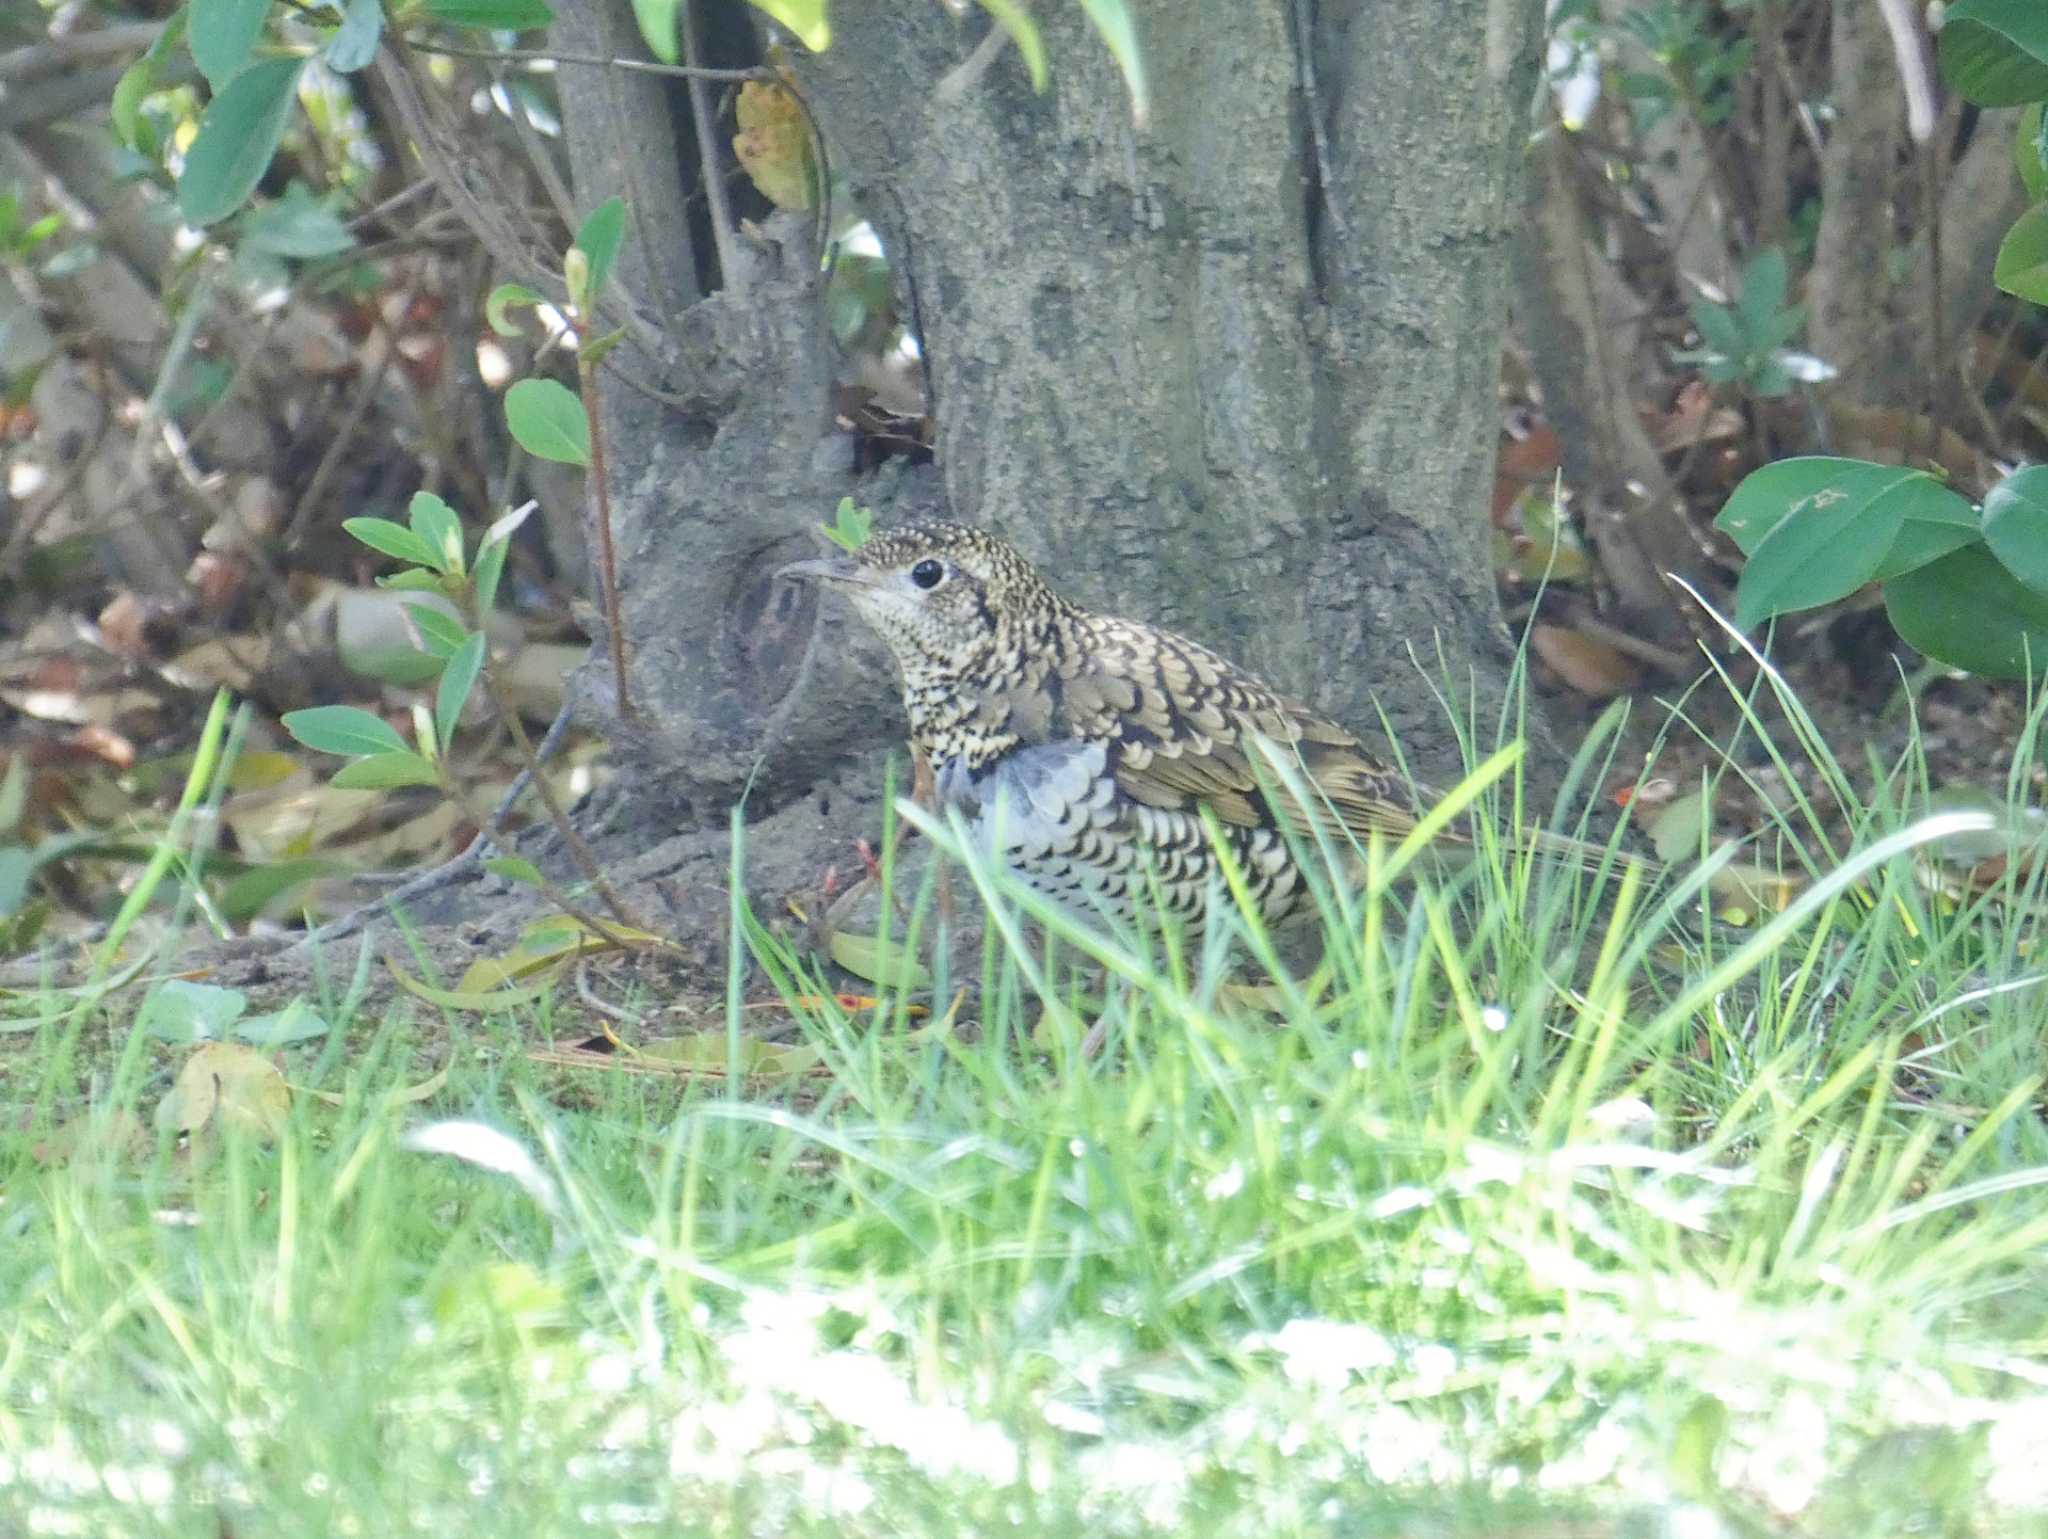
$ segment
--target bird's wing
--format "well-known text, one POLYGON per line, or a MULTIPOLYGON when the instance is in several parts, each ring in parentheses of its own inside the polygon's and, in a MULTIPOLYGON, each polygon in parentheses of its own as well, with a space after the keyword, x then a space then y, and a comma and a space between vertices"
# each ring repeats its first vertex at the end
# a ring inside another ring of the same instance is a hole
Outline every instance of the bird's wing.
POLYGON ((1154 628, 1098 619, 1068 652, 1059 673, 1062 727, 1077 737, 1107 743, 1111 770, 1121 790, 1139 802, 1166 809, 1193 811, 1205 807, 1227 824, 1401 835, 1417 821, 1404 779, 1369 755, 1352 735, 1302 705, 1286 699, 1205 648, 1154 628), (1288 789, 1292 778, 1305 794, 1288 789))

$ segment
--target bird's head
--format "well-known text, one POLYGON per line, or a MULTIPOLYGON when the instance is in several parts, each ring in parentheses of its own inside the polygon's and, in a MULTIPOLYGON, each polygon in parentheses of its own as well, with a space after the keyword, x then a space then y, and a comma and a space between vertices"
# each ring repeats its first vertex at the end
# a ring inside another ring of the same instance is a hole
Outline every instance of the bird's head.
POLYGON ((838 557, 800 561, 780 569, 783 577, 818 581, 847 595, 864 621, 886 641, 908 678, 963 673, 984 662, 1000 634, 1024 631, 1067 610, 1034 569, 1009 543, 984 531, 952 523, 934 522, 901 526, 874 535, 855 552, 838 557))

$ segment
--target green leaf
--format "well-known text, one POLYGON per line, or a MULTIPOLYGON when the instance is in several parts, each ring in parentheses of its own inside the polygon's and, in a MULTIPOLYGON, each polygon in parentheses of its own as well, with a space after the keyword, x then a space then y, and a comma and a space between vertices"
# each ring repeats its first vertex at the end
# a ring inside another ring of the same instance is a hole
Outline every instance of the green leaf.
POLYGON ((830 30, 826 15, 826 0, 751 0, 754 6, 789 31, 812 53, 821 53, 830 46, 830 30))
POLYGON ((508 318, 507 311, 513 305, 539 305, 546 302, 545 296, 523 284, 507 283, 496 286, 486 300, 486 320, 497 335, 508 338, 522 335, 522 328, 508 318))
POLYGON ((14 752, 8 757, 4 774, 0 774, 0 833, 11 833, 18 828, 26 811, 27 775, 27 755, 22 752, 14 752))
POLYGON ((578 351, 578 367, 586 369, 593 368, 614 348, 625 338, 625 329, 621 328, 583 342, 578 351))
POLYGON ((180 1043, 220 1040, 245 1011, 248 999, 241 991, 173 978, 155 985, 144 999, 136 1018, 136 1029, 147 1036, 180 1043))
POLYGON ((554 19, 553 11, 540 0, 426 0, 426 12, 436 20, 456 26, 484 30, 525 31, 548 27, 554 19))
POLYGON ((383 26, 383 12, 380 0, 345 0, 341 22, 327 42, 322 60, 328 68, 340 74, 352 73, 365 67, 374 57, 383 26))
POLYGON ((528 378, 514 383, 506 393, 505 408, 508 425, 515 440, 529 453, 550 461, 587 466, 589 459, 589 433, 583 405, 577 395, 555 380, 528 378))
POLYGON ((1761 467, 1739 485, 1715 522, 1750 557, 1738 584, 1737 624, 1746 629, 1773 615, 1833 602, 1873 579, 1909 516, 1941 524, 1968 513, 1968 503, 1922 471, 1837 458, 1801 457, 1761 467))
POLYGON ((25 256, 65 227, 62 213, 52 212, 37 220, 21 233, 14 244, 15 254, 25 256))
POLYGON ((426 564, 441 572, 458 573, 463 569, 463 538, 460 518, 445 501, 433 493, 422 490, 415 493, 408 508, 411 529, 433 554, 426 564))
POLYGON ((1080 0, 1081 7, 1122 71, 1131 98, 1134 123, 1142 129, 1149 120, 1149 90, 1135 29, 1125 0, 1080 0))
POLYGON ((1907 516, 1871 580, 1884 583, 1981 539, 1981 528, 1975 514, 1965 506, 1962 515, 1939 518, 1907 516))
POLYGON ((12 916, 23 907, 37 864, 30 852, 14 845, 0 845, 0 917, 12 916))
POLYGON ((581 302, 587 314, 597 303, 609 278, 622 242, 626 220, 626 206, 621 198, 613 196, 602 203, 585 219, 577 234, 575 247, 584 253, 589 268, 581 302))
POLYGON ((1892 581, 1885 590, 1887 612, 1901 637, 1923 653, 1951 666, 1991 677, 2025 678, 2030 665, 2035 679, 2048 672, 2048 598, 2023 585, 1983 547, 1971 545, 1892 581))
POLYGON ((914 990, 931 986, 931 976, 920 960, 900 943, 885 937, 835 929, 827 937, 828 953, 833 961, 848 972, 867 981, 898 990, 914 990))
POLYGON ((493 605, 509 550, 510 536, 486 537, 475 564, 474 579, 477 612, 480 618, 488 616, 493 605))
POLYGON ((380 587, 408 591, 439 593, 443 591, 443 580, 430 570, 415 568, 378 578, 377 582, 380 587))
POLYGON ((826 537, 850 553, 856 552, 866 543, 872 528, 873 514, 871 509, 857 506, 850 497, 843 497, 836 510, 834 524, 823 528, 826 537))
POLYGON ((1749 336, 1762 340, 1782 306, 1786 290, 1787 276, 1785 259, 1781 251, 1774 247, 1758 253, 1745 268, 1741 293, 1737 308, 1749 336))
POLYGON ((323 752, 352 756, 410 751, 401 736, 382 718, 360 709, 342 706, 322 706, 286 713, 280 719, 286 731, 305 746, 323 752))
POLYGON ((344 646, 340 654, 341 663, 353 673, 402 688, 409 688, 423 684, 437 677, 443 666, 442 659, 409 644, 387 645, 344 646))
POLYGON ((458 721, 483 665, 486 637, 479 632, 470 634, 449 659, 440 679, 435 706, 436 732, 444 750, 451 741, 458 721))
POLYGON ((260 1048, 273 1048, 326 1035, 331 1029, 330 1025, 301 998, 295 998, 280 1011, 244 1019, 234 1026, 233 1035, 260 1048))
POLYGON ((1939 37, 1938 52, 1941 74, 1962 96, 1979 105, 1993 107, 2016 106, 2048 98, 2048 7, 2035 0, 1961 0, 1947 9, 1939 37))
POLYGON ((633 0, 633 10, 643 39, 656 59, 663 64, 676 65, 679 61, 678 38, 678 20, 680 0, 633 0))
POLYGON ((441 783, 434 764, 418 752, 405 750, 378 754, 355 760, 339 769, 331 779, 332 786, 342 789, 385 789, 411 785, 436 786, 441 783))
POLYGON ((537 867, 530 861, 517 857, 494 857, 483 862, 485 869, 508 880, 537 888, 543 886, 544 880, 537 867))
POLYGON ((1983 511, 1983 536, 1991 552, 2010 574, 2036 592, 2048 596, 2048 466, 2029 466, 2005 478, 1986 495, 1983 511))
POLYGON ((1977 523, 1969 502, 1926 472, 1840 457, 1808 456, 1775 461, 1751 473, 1734 491, 1713 523, 1747 555, 1753 555, 1763 539, 1783 522, 1816 502, 1829 507, 1846 497, 1862 507, 1910 485, 1906 517, 1943 523, 1965 522, 1974 531, 1977 523))
POLYGON ((1735 313, 1727 307, 1702 301, 1694 304, 1691 309, 1695 325, 1708 349, 1725 357, 1738 358, 1746 351, 1747 338, 1735 313))
POLYGON ((240 221, 239 232, 241 248, 293 259, 312 260, 332 256, 351 249, 356 242, 336 213, 299 181, 293 181, 280 199, 249 211, 240 221))
POLYGON ((260 60, 235 77, 210 103, 202 115, 177 186, 178 207, 186 222, 198 228, 214 224, 234 213, 245 202, 270 164, 296 99, 296 87, 304 61, 297 57, 260 60))
POLYGON ((460 621, 443 610, 423 603, 406 603, 404 607, 418 631, 425 651, 444 662, 462 645, 469 635, 460 621))
POLYGON ((1018 0, 981 0, 982 6, 1015 43, 1024 62, 1034 91, 1043 94, 1050 80, 1043 40, 1036 23, 1018 0))
POLYGON ((2048 304, 2048 204, 2040 204, 2021 215, 2002 240, 1995 259, 1993 279, 1999 288, 2037 304, 2048 304))
POLYGON ((186 34, 189 12, 182 7, 172 15, 145 54, 123 73, 113 93, 111 114, 120 142, 132 149, 141 149, 141 136, 144 126, 140 111, 142 102, 154 89, 164 63, 186 34))
POLYGON ((255 42, 260 38, 271 0, 190 0, 189 43, 192 57, 213 90, 217 93, 248 64, 255 42))
POLYGON ((1719 1488, 1714 1469, 1731 1419, 1724 1403, 1710 1395, 1704 1395, 1689 1408, 1673 1431, 1670 1459, 1670 1472, 1674 1489, 1688 1501, 1704 1503, 1711 1500, 1719 1488))
POLYGON ((2036 101, 2024 110, 2016 136, 2015 153, 2018 172, 2029 198, 2037 203, 2048 198, 2048 131, 2048 120, 2044 120, 2044 104, 2036 101))
POLYGON ((435 563, 433 551, 419 535, 391 521, 378 518, 358 517, 344 520, 342 528, 361 543, 388 556, 422 567, 432 567, 435 563))
POLYGON ((343 862, 323 857, 300 857, 252 867, 229 882, 219 896, 218 905, 223 915, 235 923, 244 922, 256 916, 275 899, 305 883, 348 870, 343 862))

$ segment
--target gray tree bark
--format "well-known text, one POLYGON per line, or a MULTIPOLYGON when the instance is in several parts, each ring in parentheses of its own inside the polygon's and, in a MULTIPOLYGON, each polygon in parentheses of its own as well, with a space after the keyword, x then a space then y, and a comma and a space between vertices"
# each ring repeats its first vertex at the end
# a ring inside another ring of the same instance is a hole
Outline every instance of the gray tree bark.
MULTIPOLYGON (((1140 0, 1133 5, 1152 87, 1151 122, 1139 128, 1114 63, 1071 3, 1037 8, 1052 64, 1050 90, 1034 96, 1013 50, 959 94, 934 89, 981 41, 989 20, 898 0, 836 0, 831 51, 796 66, 857 204, 880 229, 923 344, 937 425, 937 472, 856 480, 842 469, 826 421, 828 355, 818 329, 809 231, 792 220, 716 293, 678 315, 696 275, 650 270, 687 257, 687 243, 664 234, 621 271, 641 310, 670 328, 675 346, 662 356, 620 354, 663 390, 692 397, 688 413, 613 386, 606 407, 637 716, 626 745, 705 816, 750 786, 757 807, 787 802, 846 760, 902 741, 887 664, 838 607, 769 579, 845 493, 891 517, 936 510, 1001 529, 1081 602, 1176 626, 1369 732, 1383 714, 1420 770, 1441 775, 1456 766, 1455 740, 1430 685, 1449 674, 1458 711, 1494 709, 1509 654, 1482 542, 1497 418, 1495 384, 1540 10, 1539 0, 1140 0)), ((582 207, 621 189, 621 157, 672 154, 672 122, 620 102, 618 82, 564 67, 564 110, 582 207)), ((557 47, 596 48, 629 23, 623 0, 574 0, 557 47)), ((642 177, 636 210, 662 193, 642 177)))

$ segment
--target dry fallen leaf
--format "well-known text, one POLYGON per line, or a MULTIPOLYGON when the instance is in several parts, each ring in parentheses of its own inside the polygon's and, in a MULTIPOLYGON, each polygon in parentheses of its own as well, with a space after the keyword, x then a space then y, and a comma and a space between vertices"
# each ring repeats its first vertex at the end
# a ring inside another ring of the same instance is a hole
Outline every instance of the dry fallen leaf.
POLYGON ((290 1091, 277 1065, 264 1055, 238 1044, 208 1041, 194 1050, 156 1111, 159 1127, 192 1134, 213 1120, 225 1127, 273 1141, 281 1133, 290 1107, 290 1091))
POLYGON ((1624 693, 1640 684, 1643 673, 1639 664, 1606 642, 1572 628, 1539 623, 1530 627, 1531 648, 1568 686, 1587 696, 1604 698, 1624 693))
POLYGON ((807 124, 791 91, 763 80, 742 83, 735 102, 735 117, 740 130, 732 140, 735 156, 762 194, 781 209, 800 210, 810 207, 814 196, 815 173, 807 124))

